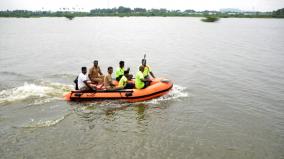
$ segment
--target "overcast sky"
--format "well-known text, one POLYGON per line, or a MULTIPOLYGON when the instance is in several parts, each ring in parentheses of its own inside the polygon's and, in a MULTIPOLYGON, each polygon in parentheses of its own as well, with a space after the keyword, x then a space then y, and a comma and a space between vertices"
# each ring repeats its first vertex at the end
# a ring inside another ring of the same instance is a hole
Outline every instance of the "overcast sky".
POLYGON ((170 10, 175 9, 186 10, 184 9, 205 10, 218 10, 222 8, 238 8, 242 10, 256 11, 269 11, 284 8, 284 0, 0 0, 0 9, 3 10, 27 9, 28 10, 59 10, 59 8, 74 8, 77 10, 82 8, 86 11, 96 8, 111 8, 115 7, 122 6, 133 8, 137 7, 150 9, 153 8, 165 8, 170 10))

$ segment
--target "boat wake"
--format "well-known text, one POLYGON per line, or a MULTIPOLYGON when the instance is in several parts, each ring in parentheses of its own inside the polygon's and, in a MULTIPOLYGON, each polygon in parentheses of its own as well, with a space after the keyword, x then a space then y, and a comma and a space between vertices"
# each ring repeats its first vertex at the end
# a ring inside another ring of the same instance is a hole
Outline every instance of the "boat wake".
MULTIPOLYGON (((60 83, 49 82, 45 81, 38 81, 40 82, 31 83, 25 82, 24 85, 17 87, 0 91, 0 104, 3 105, 9 104, 17 102, 25 102, 29 104, 27 105, 38 105, 50 102, 56 100, 63 100, 62 95, 63 97, 63 94, 68 92, 72 90, 74 86, 60 83)), ((188 96, 188 93, 185 91, 187 87, 183 87, 178 85, 174 85, 172 89, 168 94, 158 98, 143 102, 143 103, 156 104, 157 104, 164 101, 174 100, 178 100, 180 99, 188 96)))
POLYGON ((57 124, 63 120, 64 120, 65 117, 64 116, 62 117, 57 119, 51 120, 38 120, 40 121, 30 120, 32 121, 28 124, 24 126, 21 127, 26 128, 37 128, 48 127, 53 126, 57 124))
POLYGON ((72 86, 59 83, 55 83, 43 81, 41 81, 37 83, 39 84, 31 83, 24 83, 24 85, 10 89, 0 91, 0 104, 7 104, 15 102, 23 102, 23 101, 27 102, 31 105, 36 105, 46 103, 51 101, 56 100, 62 99, 62 95, 66 92, 72 90, 72 86))
POLYGON ((177 85, 174 85, 170 92, 167 94, 158 98, 154 99, 144 102, 145 103, 154 104, 158 104, 164 101, 166 101, 179 100, 183 98, 188 97, 188 92, 186 92, 186 87, 181 86, 177 85))
POLYGON ((41 119, 37 121, 33 119, 31 119, 31 121, 26 125, 21 127, 24 128, 36 128, 49 127, 54 126, 65 119, 65 116, 55 119, 45 120, 41 119))

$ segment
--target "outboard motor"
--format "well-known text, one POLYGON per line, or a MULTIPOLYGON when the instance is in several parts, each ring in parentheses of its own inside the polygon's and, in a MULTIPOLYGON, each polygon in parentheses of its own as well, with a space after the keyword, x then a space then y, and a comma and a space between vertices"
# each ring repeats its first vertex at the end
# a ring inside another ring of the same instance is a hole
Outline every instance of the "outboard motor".
POLYGON ((78 75, 73 82, 75 83, 75 90, 79 90, 78 85, 78 75))

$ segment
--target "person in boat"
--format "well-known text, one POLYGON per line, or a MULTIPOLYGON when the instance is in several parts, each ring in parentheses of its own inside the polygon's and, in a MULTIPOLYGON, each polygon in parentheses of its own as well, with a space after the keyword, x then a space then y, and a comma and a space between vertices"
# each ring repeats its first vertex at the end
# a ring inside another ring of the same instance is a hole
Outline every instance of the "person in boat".
POLYGON ((107 90, 112 90, 116 87, 115 86, 112 81, 112 79, 113 67, 109 66, 111 67, 108 67, 108 73, 104 78, 104 85, 107 90))
POLYGON ((82 67, 81 70, 82 71, 78 76, 77 82, 78 86, 78 89, 82 91, 87 90, 95 90, 95 87, 89 79, 88 81, 88 78, 86 74, 87 74, 87 69, 86 67, 82 67))
POLYGON ((119 81, 118 85, 118 89, 133 89, 135 87, 134 83, 128 82, 131 80, 132 80, 133 75, 129 74, 129 73, 128 69, 127 71, 124 71, 124 75, 122 77, 119 81))
POLYGON ((150 66, 146 64, 146 59, 142 59, 142 66, 144 67, 144 71, 143 72, 144 78, 149 79, 150 78, 150 74, 154 79, 155 77, 152 71, 150 66))
POLYGON ((95 84, 99 84, 103 83, 104 76, 103 75, 99 66, 98 65, 98 61, 96 60, 94 60, 94 66, 89 69, 89 73, 88 76, 91 81, 95 84))
POLYGON ((150 79, 146 79, 144 76, 143 71, 144 73, 144 66, 140 66, 139 69, 140 70, 136 73, 135 80, 135 85, 136 89, 141 89, 145 88, 149 85, 150 85, 151 80, 150 79))
MULTIPOLYGON (((124 74, 124 61, 120 61, 119 64, 119 66, 116 70, 115 75, 116 81, 117 79, 118 83, 124 74)), ((127 70, 129 73, 130 69, 130 68, 128 68, 127 70)))

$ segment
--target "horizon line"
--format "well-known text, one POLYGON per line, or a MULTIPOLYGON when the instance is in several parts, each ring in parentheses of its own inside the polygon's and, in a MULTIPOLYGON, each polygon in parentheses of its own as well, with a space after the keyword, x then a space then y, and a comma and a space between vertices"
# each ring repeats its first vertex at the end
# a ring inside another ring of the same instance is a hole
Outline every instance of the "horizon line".
POLYGON ((231 10, 235 10, 238 12, 271 12, 276 11, 284 8, 280 8, 273 10, 268 10, 270 11, 264 10, 244 10, 237 8, 231 8, 233 7, 227 8, 221 8, 217 10, 215 9, 211 9, 197 10, 189 8, 190 9, 176 9, 158 8, 151 8, 133 7, 117 6, 119 7, 105 7, 89 9, 84 8, 80 7, 81 8, 75 7, 60 7, 56 9, 47 9, 43 7, 40 9, 4 9, 0 9, 0 11, 15 11, 19 10, 32 11, 53 11, 55 12, 62 11, 62 9, 66 12, 70 11, 81 12, 90 12, 91 10, 98 9, 113 9, 121 7, 128 8, 129 8, 132 10, 136 8, 145 9, 148 11, 151 10, 155 9, 159 10, 161 9, 165 9, 168 11, 181 11, 192 10, 197 12, 212 11, 217 11, 221 12, 221 10, 227 10, 225 9, 231 10))

